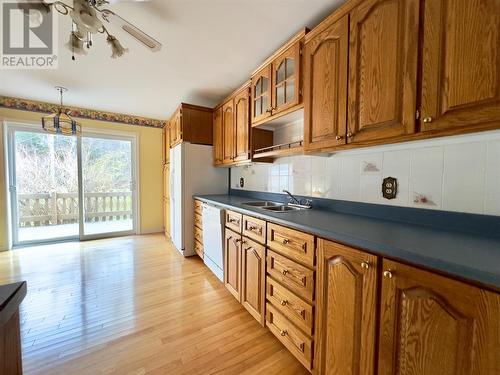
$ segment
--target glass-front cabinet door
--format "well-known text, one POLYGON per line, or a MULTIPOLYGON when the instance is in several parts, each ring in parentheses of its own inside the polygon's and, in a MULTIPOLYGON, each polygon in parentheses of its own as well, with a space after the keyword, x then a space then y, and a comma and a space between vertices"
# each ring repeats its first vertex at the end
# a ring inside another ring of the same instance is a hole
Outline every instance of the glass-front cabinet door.
POLYGON ((254 125, 269 117, 272 111, 271 108, 271 67, 269 64, 253 76, 252 81, 252 124, 254 125))
POLYGON ((272 64, 272 91, 273 95, 272 106, 272 116, 296 105, 299 103, 300 77, 300 43, 296 43, 275 59, 272 64))

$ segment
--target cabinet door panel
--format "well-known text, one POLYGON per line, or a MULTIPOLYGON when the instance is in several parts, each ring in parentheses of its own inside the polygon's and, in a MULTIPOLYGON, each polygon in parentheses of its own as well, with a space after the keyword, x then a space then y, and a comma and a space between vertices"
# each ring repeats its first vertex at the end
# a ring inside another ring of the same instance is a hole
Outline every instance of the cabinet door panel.
POLYGON ((252 125, 256 124, 268 118, 271 114, 271 108, 272 104, 271 99, 271 75, 271 65, 269 65, 253 76, 251 82, 251 88, 252 108, 251 112, 252 116, 252 125))
POLYGON ((423 59, 422 68, 422 131, 471 126, 500 121, 500 2, 496 0, 471 1, 467 0, 435 0, 425 2, 423 59))
POLYGON ((383 277, 382 286, 379 367, 379 374, 408 374, 431 375, 438 373, 445 375, 469 375, 496 374, 500 373, 500 363, 498 355, 500 351, 500 295, 490 292, 441 276, 392 261, 383 260, 383 270, 391 272, 391 278, 383 277))
POLYGON ((348 16, 347 15, 307 42, 305 46, 305 65, 304 136, 306 150, 315 150, 328 148, 347 143, 345 138, 347 123, 346 105, 347 101, 347 90, 348 38, 348 16))
POLYGON ((235 132, 234 137, 234 161, 243 161, 249 159, 249 129, 250 125, 249 120, 249 92, 247 87, 236 95, 234 99, 235 122, 234 127, 235 132))
POLYGON ((223 134, 223 108, 221 107, 214 110, 213 131, 213 140, 214 146, 213 144, 214 160, 214 165, 219 165, 223 163, 223 147, 224 143, 223 134))
POLYGON ((225 240, 224 253, 225 257, 224 262, 224 284, 231 294, 241 303, 241 296, 240 294, 241 290, 240 286, 241 280, 241 273, 240 275, 241 267, 241 235, 235 233, 228 229, 225 229, 225 240))
POLYGON ((415 132, 415 127, 419 18, 420 1, 416 0, 370 0, 362 3, 351 12, 349 59, 348 143, 364 142, 368 143, 415 132))
POLYGON ((377 275, 377 257, 348 247, 325 240, 318 239, 317 312, 315 370, 322 374, 349 375, 370 375, 374 373, 375 355, 377 275))
POLYGON ((244 238, 242 244, 242 252, 241 273, 242 277, 241 286, 241 302, 251 315, 264 326, 265 322, 264 308, 265 298, 265 247, 251 240, 244 238))
POLYGON ((223 105, 223 160, 224 164, 232 163, 234 156, 234 103, 232 99, 223 105))
POLYGON ((286 110, 300 103, 300 89, 301 67, 300 50, 301 46, 300 42, 297 42, 274 60, 272 64, 272 116, 286 110))

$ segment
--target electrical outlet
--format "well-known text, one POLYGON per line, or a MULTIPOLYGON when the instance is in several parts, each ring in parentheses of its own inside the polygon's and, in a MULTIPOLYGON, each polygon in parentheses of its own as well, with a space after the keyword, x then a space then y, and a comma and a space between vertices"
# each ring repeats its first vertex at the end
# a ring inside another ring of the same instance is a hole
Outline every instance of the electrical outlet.
POLYGON ((239 183, 240 187, 243 188, 244 186, 244 179, 245 178, 241 177, 239 183))
POLYGON ((392 177, 388 177, 383 179, 382 188, 382 194, 384 198, 388 199, 392 199, 396 198, 397 192, 397 179, 392 177))

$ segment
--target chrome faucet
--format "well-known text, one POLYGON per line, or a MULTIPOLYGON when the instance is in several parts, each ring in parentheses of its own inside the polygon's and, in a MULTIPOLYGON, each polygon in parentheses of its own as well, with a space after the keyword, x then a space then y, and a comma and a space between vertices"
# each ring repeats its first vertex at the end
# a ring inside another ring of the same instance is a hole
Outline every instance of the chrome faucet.
POLYGON ((283 189, 285 190, 282 191, 290 196, 289 203, 289 205, 294 206, 300 207, 301 208, 305 208, 309 209, 312 208, 312 201, 308 199, 301 201, 301 200, 297 198, 287 190, 283 189))

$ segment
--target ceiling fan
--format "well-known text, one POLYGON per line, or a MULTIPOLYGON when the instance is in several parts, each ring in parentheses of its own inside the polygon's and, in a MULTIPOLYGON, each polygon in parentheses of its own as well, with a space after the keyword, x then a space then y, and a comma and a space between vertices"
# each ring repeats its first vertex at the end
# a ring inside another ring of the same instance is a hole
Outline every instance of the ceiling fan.
POLYGON ((59 0, 42 0, 42 3, 49 12, 52 8, 62 15, 68 15, 72 20, 72 29, 69 41, 66 46, 73 54, 72 59, 75 60, 75 54, 80 55, 85 55, 92 45, 94 35, 102 34, 106 36, 106 39, 112 50, 112 58, 122 57, 129 50, 122 46, 116 37, 110 34, 106 26, 109 24, 118 27, 144 46, 153 52, 159 51, 162 47, 161 43, 132 24, 121 17, 113 11, 105 7, 110 4, 114 4, 120 2, 119 0, 73 0, 73 7, 59 0))

